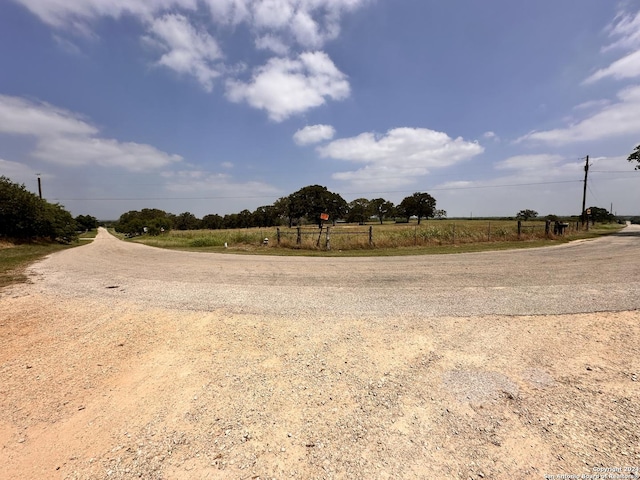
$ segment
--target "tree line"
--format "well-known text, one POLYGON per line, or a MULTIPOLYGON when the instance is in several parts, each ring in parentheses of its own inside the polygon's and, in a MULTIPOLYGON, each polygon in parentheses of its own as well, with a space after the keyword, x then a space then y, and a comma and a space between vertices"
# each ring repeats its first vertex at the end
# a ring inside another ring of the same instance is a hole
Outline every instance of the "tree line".
POLYGON ((347 203, 339 194, 329 191, 326 187, 318 185, 310 185, 277 200, 271 205, 260 206, 253 212, 246 209, 238 213, 225 215, 209 214, 200 219, 190 212, 186 212, 176 215, 157 209, 144 209, 140 211, 130 211, 121 215, 115 227, 118 232, 133 235, 143 233, 155 235, 171 229, 183 230, 206 229, 229 229, 259 227, 290 226, 308 224, 322 225, 324 214, 328 215, 329 221, 334 223, 340 220, 350 223, 364 223, 374 218, 381 223, 390 219, 409 219, 415 216, 419 221, 429 218, 446 218, 446 211, 436 209, 436 199, 426 192, 417 192, 404 198, 398 206, 383 198, 368 199, 359 198, 347 203))
POLYGON ((78 230, 88 230, 96 228, 98 223, 95 217, 81 215, 75 218, 59 204, 53 204, 26 190, 25 186, 13 182, 5 176, 0 176, 0 237, 16 241, 48 240, 67 243, 76 238, 78 230))

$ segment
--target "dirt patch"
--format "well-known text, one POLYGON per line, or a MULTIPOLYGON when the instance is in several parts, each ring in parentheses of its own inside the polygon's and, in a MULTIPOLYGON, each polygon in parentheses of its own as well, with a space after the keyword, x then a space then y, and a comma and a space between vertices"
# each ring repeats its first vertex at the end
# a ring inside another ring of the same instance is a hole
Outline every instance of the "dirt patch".
POLYGON ((639 433, 640 313, 634 312, 559 316, 452 318, 427 319, 415 317, 381 320, 327 317, 292 318, 235 313, 223 310, 208 312, 141 308, 125 301, 110 305, 88 299, 60 301, 41 293, 3 298, 0 307, 0 398, 1 478, 539 478, 547 474, 590 474, 597 468, 640 464, 639 433))

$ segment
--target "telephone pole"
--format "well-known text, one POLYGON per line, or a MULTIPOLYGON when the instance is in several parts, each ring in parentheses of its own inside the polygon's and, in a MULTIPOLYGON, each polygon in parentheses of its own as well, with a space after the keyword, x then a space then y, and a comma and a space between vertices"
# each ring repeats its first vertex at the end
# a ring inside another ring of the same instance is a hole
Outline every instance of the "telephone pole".
MULTIPOLYGON (((589 155, 586 156, 586 161, 584 169, 585 174, 584 179, 583 193, 582 206, 582 212, 581 214, 582 224, 583 228, 585 224, 586 217, 586 200, 587 184, 589 165, 589 155)), ((587 224, 587 230, 588 228, 588 222, 587 224)))
POLYGON ((39 198, 42 199, 42 193, 41 180, 40 173, 35 174, 37 175, 38 186, 39 198))

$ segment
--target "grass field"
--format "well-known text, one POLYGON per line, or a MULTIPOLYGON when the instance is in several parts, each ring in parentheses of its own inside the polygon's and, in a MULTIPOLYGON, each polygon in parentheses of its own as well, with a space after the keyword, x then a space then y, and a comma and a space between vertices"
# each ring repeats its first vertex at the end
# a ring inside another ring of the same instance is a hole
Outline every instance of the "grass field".
POLYGON ((318 227, 309 226, 301 228, 299 242, 297 228, 280 227, 280 243, 276 227, 227 230, 211 230, 171 231, 158 236, 136 236, 133 241, 156 247, 173 249, 280 255, 362 256, 447 253, 532 247, 562 243, 581 238, 590 238, 616 231, 622 226, 615 224, 599 224, 587 231, 576 229, 576 225, 570 225, 564 235, 553 236, 553 224, 549 237, 545 233, 545 221, 523 222, 520 236, 518 239, 517 222, 505 220, 488 221, 482 220, 431 220, 427 222, 406 224, 363 225, 343 224, 329 228, 329 251, 327 251, 327 236, 326 229, 321 232, 318 227), (369 227, 372 227, 372 244, 369 243, 369 227), (263 242, 265 238, 269 239, 267 246, 263 242))

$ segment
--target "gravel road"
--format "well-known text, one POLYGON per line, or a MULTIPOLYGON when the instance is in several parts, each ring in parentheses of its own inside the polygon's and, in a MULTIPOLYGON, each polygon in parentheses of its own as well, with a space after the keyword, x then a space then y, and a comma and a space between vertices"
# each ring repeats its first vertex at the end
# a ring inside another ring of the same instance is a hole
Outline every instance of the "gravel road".
POLYGON ((549 248, 458 255, 368 258, 323 258, 246 256, 168 251, 120 241, 103 231, 89 244, 54 254, 29 268, 30 282, 0 291, 0 480, 27 479, 350 479, 457 479, 640 478, 640 227, 627 227, 617 235, 549 248))
POLYGON ((327 258, 248 256, 170 251, 119 241, 102 229, 93 243, 51 257, 33 268, 42 289, 73 297, 96 296, 130 300, 154 306, 208 311, 227 307, 235 311, 259 311, 271 314, 314 314, 393 316, 411 315, 426 316, 450 316, 559 314, 640 309, 640 226, 629 226, 621 233, 596 240, 577 242, 556 247, 525 250, 429 256, 359 258, 327 258))

